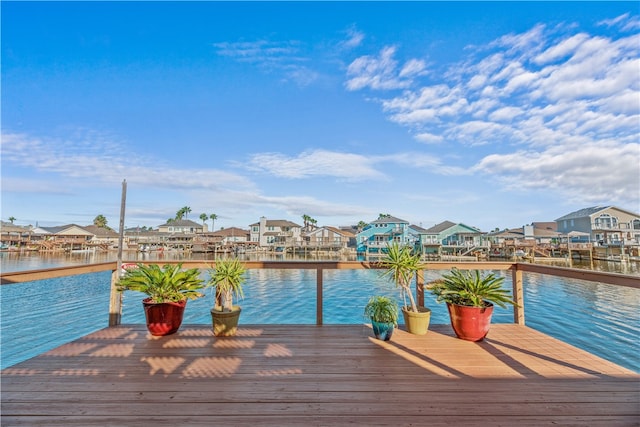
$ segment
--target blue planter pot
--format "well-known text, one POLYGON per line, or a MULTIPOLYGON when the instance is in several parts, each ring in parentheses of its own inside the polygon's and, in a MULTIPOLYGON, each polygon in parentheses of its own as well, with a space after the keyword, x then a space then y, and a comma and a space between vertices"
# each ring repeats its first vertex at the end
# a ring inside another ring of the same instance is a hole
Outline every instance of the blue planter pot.
POLYGON ((394 323, 378 322, 372 320, 372 326, 374 334, 376 338, 385 341, 389 341, 392 335, 395 328, 394 323))

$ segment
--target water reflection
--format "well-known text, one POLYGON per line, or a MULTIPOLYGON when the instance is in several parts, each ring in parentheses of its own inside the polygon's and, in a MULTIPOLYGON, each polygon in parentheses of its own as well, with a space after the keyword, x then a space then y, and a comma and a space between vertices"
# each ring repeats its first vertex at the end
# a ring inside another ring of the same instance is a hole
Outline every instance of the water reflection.
MULTIPOLYGON (((0 266, 2 271, 7 272, 51 268, 105 262, 115 262, 118 254, 114 251, 104 252, 51 253, 43 252, 0 252, 0 266)), ((147 253, 135 252, 126 252, 122 258, 126 261, 159 261, 204 260, 214 260, 224 255, 209 253, 190 253, 175 251, 156 251, 147 253)), ((589 260, 572 260, 571 267, 575 268, 634 275, 640 275, 640 261, 617 261, 593 260, 593 266, 589 260)), ((254 261, 282 261, 305 260, 311 261, 324 260, 365 261, 363 257, 335 255, 321 258, 314 255, 301 256, 295 255, 260 252, 237 255, 241 260, 254 261)), ((568 260, 562 259, 547 260, 537 259, 538 264, 565 267, 570 267, 568 260)), ((504 259, 496 259, 500 262, 504 259)))

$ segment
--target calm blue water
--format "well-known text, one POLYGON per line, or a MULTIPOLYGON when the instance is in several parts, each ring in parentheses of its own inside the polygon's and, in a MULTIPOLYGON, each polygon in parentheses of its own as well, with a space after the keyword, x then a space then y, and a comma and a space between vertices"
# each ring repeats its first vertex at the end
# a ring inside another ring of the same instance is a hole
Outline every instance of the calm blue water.
MULTIPOLYGON (((524 273, 526 324, 531 327, 640 373, 639 317, 640 290, 524 273)), ((108 326, 110 272, 103 272, 20 284, 0 286, 1 316, 0 332, 1 368, 7 367, 97 330, 108 326)), ((249 270, 242 307, 241 324, 315 324, 315 315, 316 270, 249 270)), ((366 322, 361 312, 370 295, 381 294, 397 297, 398 293, 389 282, 379 277, 379 272, 368 270, 324 271, 324 324, 357 324, 366 322)), ((183 324, 211 324, 209 310, 214 301, 210 290, 206 297, 188 303, 183 324)), ((142 295, 127 291, 124 296, 122 323, 145 323, 141 303, 142 295)), ((432 324, 448 324, 449 320, 445 305, 435 303, 431 295, 425 295, 425 304, 433 310, 432 324)), ((497 323, 512 323, 512 310, 496 308, 493 321, 497 323)), ((438 272, 427 272, 426 281, 438 277, 438 272)), ((505 282, 510 286, 510 274, 505 282)))

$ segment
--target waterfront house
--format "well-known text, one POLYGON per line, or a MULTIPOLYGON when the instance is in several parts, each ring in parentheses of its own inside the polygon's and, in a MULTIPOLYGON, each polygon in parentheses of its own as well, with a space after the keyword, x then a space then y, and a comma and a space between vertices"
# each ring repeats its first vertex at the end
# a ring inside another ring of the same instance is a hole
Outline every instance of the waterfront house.
POLYGON ((92 246, 90 242, 95 236, 92 232, 79 225, 73 224, 50 227, 36 227, 33 231, 33 242, 39 244, 41 250, 63 250, 67 251, 80 250, 85 250, 92 246))
POLYGON ((144 248, 148 248, 154 246, 161 246, 165 244, 159 232, 150 228, 132 227, 124 230, 124 249, 128 249, 132 250, 144 248))
POLYGON ((284 248, 288 247, 299 246, 301 242, 301 234, 302 226, 287 220, 269 220, 265 217, 261 217, 259 222, 250 225, 250 240, 257 243, 260 248, 284 248))
POLYGON ((215 237, 219 240, 222 245, 227 245, 239 243, 247 243, 250 239, 250 231, 236 227, 230 227, 209 233, 205 233, 209 236, 215 237))
POLYGON ((195 234, 202 233, 206 231, 207 224, 200 224, 196 222, 186 219, 182 219, 178 220, 174 220, 161 225, 157 228, 160 233, 174 233, 195 234))
POLYGON ((9 222, 0 221, 0 244, 3 250, 16 249, 24 242, 26 241, 31 234, 32 228, 15 225, 9 222))
POLYGON ((559 232, 567 236, 571 232, 579 232, 585 234, 585 238, 598 245, 603 246, 636 246, 640 245, 640 214, 635 213, 612 206, 594 206, 596 207, 585 208, 565 215, 555 220, 559 232))
POLYGON ((502 257, 526 256, 539 256, 546 257, 555 255, 558 250, 561 249, 560 243, 563 235, 555 230, 556 226, 555 222, 533 222, 532 224, 521 227, 491 232, 485 236, 490 243, 491 247, 490 255, 502 257))
POLYGON ((380 215, 378 219, 369 223, 365 228, 356 235, 357 249, 357 253, 379 253, 390 244, 395 242, 401 245, 414 245, 416 238, 410 231, 410 226, 409 222, 390 215, 380 215))
POLYGON ((206 252, 210 251, 219 252, 232 252, 237 253, 245 250, 249 243, 250 235, 249 231, 236 227, 224 228, 214 232, 207 232, 194 236, 194 245, 192 249, 193 252, 206 252))
POLYGON ((119 234, 110 228, 100 227, 93 225, 83 227, 83 228, 94 235, 89 242, 94 245, 99 247, 105 250, 112 248, 117 248, 119 241, 119 234))
POLYGON ((306 248, 317 249, 325 249, 329 250, 346 249, 355 242, 355 235, 351 232, 334 227, 328 226, 322 226, 303 234, 302 241, 302 246, 306 248))
POLYGON ((462 256, 477 252, 486 252, 489 246, 484 233, 478 229, 461 223, 456 223, 449 221, 444 221, 419 233, 419 244, 421 252, 427 256, 456 255, 462 256))

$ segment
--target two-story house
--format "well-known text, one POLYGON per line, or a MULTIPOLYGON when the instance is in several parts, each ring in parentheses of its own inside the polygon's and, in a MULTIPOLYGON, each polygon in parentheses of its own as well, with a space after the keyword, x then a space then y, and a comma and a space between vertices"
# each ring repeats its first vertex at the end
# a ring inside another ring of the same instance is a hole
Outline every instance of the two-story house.
POLYGON ((299 246, 301 242, 301 234, 302 226, 287 220, 269 220, 265 217, 261 217, 259 222, 250 225, 250 236, 251 242, 257 242, 258 246, 264 248, 269 248, 288 247, 299 246))
POLYGON ((302 246, 311 249, 346 249, 354 239, 354 233, 334 227, 328 226, 323 226, 307 232, 303 234, 302 246))
POLYGON ((444 221, 419 233, 419 246, 423 254, 432 255, 436 254, 441 255, 445 253, 463 255, 476 251, 485 251, 488 247, 488 243, 484 237, 484 233, 478 229, 461 223, 454 223, 450 221, 444 221))
POLYGON ((174 233, 193 234, 197 234, 202 233, 206 231, 206 224, 200 224, 196 222, 186 219, 182 219, 178 220, 174 220, 158 226, 158 231, 161 233, 174 233))
POLYGON ((380 253, 391 243, 396 242, 401 245, 409 245, 413 246, 416 238, 410 231, 410 226, 409 222, 389 215, 380 215, 379 218, 371 222, 356 235, 357 249, 357 253, 380 253))
POLYGON ((558 232, 568 236, 570 232, 576 232, 583 233, 589 240, 597 245, 606 246, 635 246, 640 245, 640 214, 635 213, 612 206, 596 206, 576 211, 563 216, 555 220, 558 232))

